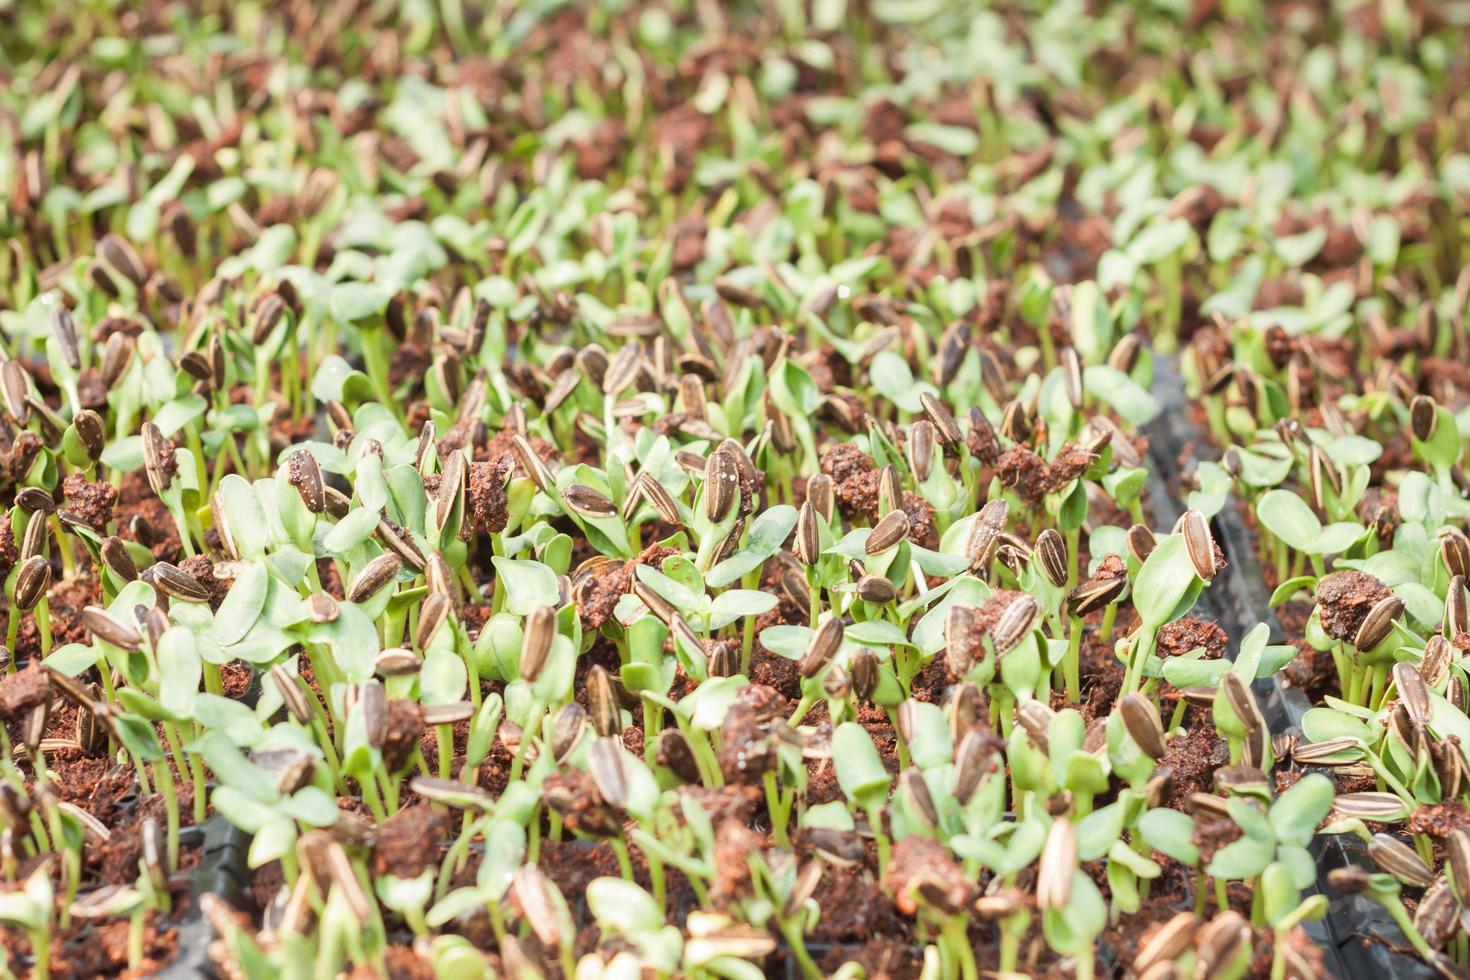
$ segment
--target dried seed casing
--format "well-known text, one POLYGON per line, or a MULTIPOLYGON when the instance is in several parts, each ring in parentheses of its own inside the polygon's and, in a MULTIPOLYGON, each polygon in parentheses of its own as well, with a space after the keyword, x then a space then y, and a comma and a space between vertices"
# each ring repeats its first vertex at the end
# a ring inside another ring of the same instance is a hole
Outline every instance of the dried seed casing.
POLYGON ((83 607, 82 614, 83 623, 92 634, 102 641, 128 651, 136 651, 142 648, 142 638, 137 631, 116 618, 103 607, 94 604, 83 607))
POLYGON ((612 679, 607 670, 600 665, 594 665, 588 673, 586 680, 588 715, 594 729, 599 736, 607 737, 616 736, 621 732, 620 711, 612 679))
POLYGON ((27 612, 34 608, 46 594, 50 586, 52 574, 50 564, 44 556, 34 555, 25 561, 16 575, 14 586, 14 601, 18 610, 27 612))
POLYGON ((814 566, 821 557, 821 545, 817 511, 809 497, 803 503, 798 513, 794 542, 794 554, 804 565, 814 566))
POLYGON ((1063 587, 1066 583, 1070 573, 1066 542, 1058 531, 1052 528, 1047 528, 1037 537, 1033 552, 1047 580, 1055 587, 1063 587))
POLYGON ((325 482, 320 466, 314 455, 303 449, 298 449, 290 454, 287 460, 288 482, 294 486, 307 510, 313 514, 323 514, 326 509, 325 482))
POLYGON ((539 677, 549 655, 558 630, 556 614, 550 607, 540 606, 527 615, 524 623, 519 672, 523 680, 533 682, 539 677))
POLYGON ((1393 876, 1405 884, 1419 888, 1426 888, 1435 882, 1435 875, 1414 849, 1385 833, 1377 832, 1369 841, 1368 854, 1380 870, 1393 876))
POLYGON ((739 472, 735 458, 722 447, 714 452, 705 460, 704 473, 704 514, 707 520, 717 524, 723 521, 739 498, 739 472))
POLYGON ((1396 596, 1390 595, 1376 602, 1357 630, 1352 644, 1359 650, 1364 652, 1372 650, 1388 639, 1394 628, 1394 621, 1404 613, 1404 602, 1396 596))
POLYGON ((347 601, 360 604, 365 602, 395 580, 402 566, 399 558, 390 552, 384 552, 371 560, 352 578, 346 591, 347 601))
POLYGON ((1187 552, 1196 574, 1200 579, 1207 582, 1213 579, 1216 569, 1214 538, 1207 519, 1199 510, 1191 509, 1185 512, 1180 519, 1180 531, 1183 535, 1187 552))
POLYGON ((1040 605, 1035 598, 1028 594, 1023 594, 1011 602, 1002 614, 991 631, 992 640, 997 658, 1002 657, 1016 647, 1029 636, 1040 620, 1042 612, 1040 605))
POLYGON ((589 486, 578 484, 571 484, 562 491, 562 499, 567 508, 575 514, 586 519, 601 519, 616 516, 617 509, 612 500, 589 486))
POLYGON ((147 421, 141 426, 142 444, 145 472, 156 495, 162 496, 172 483, 174 466, 174 446, 163 435, 158 426, 151 421, 147 421))
POLYGON ((908 515, 902 509, 890 511, 872 530, 864 544, 864 550, 867 555, 880 555, 896 547, 907 536, 910 525, 908 515))
POLYGON ((1165 753, 1165 735, 1160 715, 1152 700, 1131 692, 1120 701, 1119 706, 1125 729, 1146 755, 1155 760, 1162 759, 1165 753))
POLYGON ((841 645, 845 631, 842 621, 834 616, 829 616, 822 621, 813 635, 806 652, 798 663, 798 670, 802 678, 809 678, 816 676, 834 657, 841 645))

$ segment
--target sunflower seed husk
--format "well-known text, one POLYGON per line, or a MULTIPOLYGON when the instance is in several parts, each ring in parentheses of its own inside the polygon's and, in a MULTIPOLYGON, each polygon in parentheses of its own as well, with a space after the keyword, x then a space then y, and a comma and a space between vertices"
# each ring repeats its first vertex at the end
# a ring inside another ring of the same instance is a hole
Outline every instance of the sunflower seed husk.
POLYGON ((968 803, 982 780, 993 768, 992 762, 995 752, 993 746, 980 731, 971 728, 959 742, 955 752, 955 780, 952 793, 962 806, 968 803))
POLYGON ((108 234, 99 239, 96 246, 96 255, 112 269, 127 279, 137 288, 141 288, 146 281, 147 276, 139 256, 130 244, 116 235, 108 234))
POLYGON ((1470 905, 1470 831, 1463 827, 1457 827, 1444 837, 1445 865, 1456 894, 1462 905, 1470 905))
POLYGON ((640 579, 635 577, 631 586, 631 591, 659 620, 667 625, 671 624, 677 612, 670 603, 640 579))
POLYGON ((1390 595, 1376 602, 1359 627, 1353 641, 1354 646, 1361 651, 1370 651, 1385 641, 1393 632, 1395 620, 1404 613, 1404 602, 1396 596, 1390 595))
POLYGON ((1427 889, 1420 900, 1414 916, 1413 924, 1427 944, 1434 949, 1442 948, 1457 931, 1461 920, 1461 910, 1450 885, 1444 879, 1435 879, 1432 875, 1424 885, 1408 881, 1386 868, 1384 869, 1409 884, 1427 889))
POLYGON ((1040 856, 1036 884, 1036 899, 1038 907, 1044 910, 1065 908, 1070 897, 1073 877, 1078 868, 1077 842, 1073 825, 1069 819, 1062 817, 1053 820, 1040 856))
POLYGON ((49 563, 43 556, 35 555, 25 561, 16 576, 14 584, 14 598, 17 609, 28 612, 36 606, 49 588, 51 580, 51 568, 49 563))
POLYGON ((842 621, 834 616, 825 619, 820 623, 811 640, 807 650, 799 662, 798 670, 801 678, 810 678, 815 676, 832 660, 842 643, 845 631, 842 621))
POLYGON ((892 464, 887 464, 879 470, 877 484, 879 512, 888 515, 902 510, 901 504, 903 495, 902 484, 902 479, 896 466, 892 464))
POLYGON ((1317 742, 1306 743, 1298 741, 1294 746, 1291 753, 1292 760, 1302 766, 1330 766, 1361 760, 1364 746, 1358 739, 1348 736, 1342 736, 1317 742))
POLYGON ((171 457, 174 451, 173 445, 164 437, 156 424, 149 421, 143 423, 141 430, 145 470, 155 494, 162 496, 171 485, 173 477, 165 461, 171 457))
POLYGON ((549 655, 558 630, 556 612, 549 607, 542 606, 535 609, 526 617, 523 626, 523 636, 519 667, 520 676, 524 681, 533 682, 539 677, 549 655))
POLYGON ((1190 509, 1180 518, 1180 529, 1185 541, 1186 549, 1197 576, 1204 581, 1210 581, 1215 576, 1215 546, 1213 536, 1208 521, 1199 510, 1190 509))
POLYGON ((314 455, 306 450, 302 449, 292 452, 287 461, 289 481, 296 489, 303 503, 311 514, 322 514, 326 511, 325 483, 320 466, 314 455))
POLYGON ((126 332, 116 332, 110 335, 103 348, 103 355, 100 367, 101 380, 108 389, 115 387, 130 363, 137 343, 126 332))
POLYGON ((880 520, 872 530, 864 544, 864 550, 867 555, 880 555, 895 547, 907 536, 909 529, 909 518, 903 510, 893 510, 880 520))
POLYGON ((551 746, 553 757, 558 761, 564 760, 581 738, 587 726, 588 713, 578 702, 570 701, 556 713, 553 720, 551 746))
POLYGON ((663 731, 659 737, 656 749, 656 759, 674 773, 683 783, 694 786, 700 786, 702 778, 695 754, 687 737, 679 730, 671 728, 663 731))
POLYGON ((713 523, 722 522, 740 497, 739 474, 735 458, 722 447, 711 454, 705 461, 704 476, 704 512, 706 519, 713 523))
POLYGON ((994 626, 991 634, 997 659, 1002 657, 1013 649, 1029 636, 1041 617, 1041 606, 1030 594, 1023 594, 1010 603, 994 626))
POLYGON ((1025 730, 1033 743, 1044 753, 1049 752, 1049 731, 1056 714, 1048 705, 1036 700, 1030 700, 1016 707, 1016 720, 1025 730))
POLYGON ((160 591, 171 598, 186 602, 207 603, 210 598, 209 592, 198 579, 169 562, 157 562, 144 571, 141 577, 152 584, 160 591))
POLYGON ((793 552, 802 563, 808 566, 814 566, 821 557, 820 534, 817 512, 811 500, 806 499, 799 510, 795 532, 793 552))
POLYGON ((1355 817, 1366 820, 1384 823, 1401 821, 1408 816, 1408 807, 1393 793, 1367 791, 1339 794, 1334 798, 1333 809, 1341 816, 1349 818, 1355 817))
POLYGON ((558 948, 562 939, 560 904, 552 897, 557 888, 535 864, 524 864, 513 873, 511 885, 521 909, 522 918, 530 926, 533 933, 545 948, 552 949, 558 948))
POLYGON ((854 588, 859 598, 866 602, 878 605, 886 604, 894 601, 897 596, 897 591, 892 582, 885 576, 873 574, 868 574, 861 577, 854 588))
POLYGON ((1450 575, 1462 578, 1470 576, 1470 537, 1457 528, 1450 526, 1441 529, 1438 533, 1440 539, 1441 557, 1450 575))
POLYGON ((931 474, 936 436, 934 426, 926 419, 919 419, 911 425, 907 447, 911 469, 917 482, 922 483, 928 480, 931 474))
POLYGON ((1065 585, 1069 576, 1069 566, 1066 543, 1059 532, 1052 528, 1046 528, 1037 538, 1033 552, 1034 556, 1038 559, 1044 575, 1053 586, 1059 588, 1065 585))
POLYGON ((495 798, 491 793, 481 787, 459 780, 453 780, 427 776, 415 776, 410 783, 410 789, 426 800, 460 810, 489 810, 495 806, 495 798))
POLYGON ((680 526, 683 520, 676 500, 662 484, 649 473, 640 474, 638 483, 643 497, 654 509, 662 521, 674 527, 680 526))
POLYGON ((445 594, 435 592, 426 596, 420 607, 418 624, 414 637, 418 650, 427 650, 433 640, 448 618, 453 604, 445 594))
POLYGON ((1426 645, 1418 670, 1422 683, 1430 687, 1438 687, 1444 680, 1451 662, 1455 659, 1456 651, 1450 641, 1440 634, 1432 634, 1426 641, 1426 645))
POLYGON ((570 510, 579 516, 589 519, 597 519, 613 517, 617 514, 617 509, 611 500, 593 488, 578 484, 572 484, 562 491, 563 502, 570 510))
POLYGON ((277 664, 271 668, 268 674, 292 719, 302 726, 310 726, 314 716, 310 702, 306 694, 301 690, 294 677, 283 664, 277 664))
POLYGON ((964 435, 947 406, 938 398, 926 391, 920 394, 920 401, 925 417, 933 427, 934 433, 942 444, 953 453, 964 443, 964 435))
POLYGON ((112 616, 103 606, 89 605, 82 609, 83 622, 89 631, 100 640, 125 650, 136 651, 142 648, 142 637, 134 629, 112 616))
POLYGON ((26 560, 33 556, 41 555, 44 548, 45 541, 49 528, 46 514, 36 510, 29 515, 22 536, 19 556, 22 561, 26 560))
POLYGON ((468 701, 455 701, 422 705, 421 711, 424 724, 428 726, 451 726, 466 721, 475 716, 476 706, 468 701))
POLYGON ((1157 964, 1169 963, 1180 958, 1191 947, 1195 935, 1201 924, 1200 918, 1191 912, 1185 911, 1177 914, 1152 934, 1149 940, 1141 945, 1133 961, 1134 971, 1141 974, 1157 964))
POLYGON ((1397 662, 1392 669, 1392 678, 1400 699, 1411 721, 1417 726, 1428 725, 1431 709, 1428 688, 1418 667, 1408 662, 1397 662))
POLYGON ((415 650, 399 647, 382 650, 374 660, 374 674, 383 678, 414 675, 422 669, 423 659, 415 650))
POLYGON ((876 655, 870 650, 863 648, 854 652, 849 660, 848 668, 852 693, 860 700, 865 701, 870 699, 877 686, 879 665, 876 655))
POLYGON ((544 493, 553 493, 555 489, 554 479, 543 461, 523 435, 518 434, 513 437, 513 444, 518 459, 522 466, 526 470, 537 489, 544 493))
POLYGON ((360 604, 365 602, 395 580, 402 566, 399 557, 390 552, 384 552, 371 560, 353 577, 346 591, 347 601, 360 604))
POLYGON ((1458 634, 1470 631, 1470 592, 1467 592, 1466 579, 1460 576, 1454 576, 1449 582, 1446 595, 1443 632, 1446 639, 1453 641, 1458 634))
POLYGON ((588 749, 588 770, 604 802, 618 809, 623 809, 627 802, 628 785, 620 741, 611 737, 600 737, 593 740, 588 749))
POLYGON ((834 486, 831 478, 825 474, 816 474, 809 479, 806 488, 806 502, 811 503, 818 516, 825 522, 830 523, 833 515, 835 504, 834 486))
POLYGON ((435 525, 440 528, 447 526, 457 508, 463 514, 467 482, 468 464, 464 453, 459 448, 448 452, 443 461, 440 481, 435 498, 435 525))
POLYGON ((595 731, 601 736, 606 737, 616 736, 621 732, 620 713, 616 695, 613 688, 611 676, 601 665, 594 665, 588 673, 586 680, 588 715, 595 731))
POLYGON ((39 487, 27 486, 18 491, 15 497, 15 504, 30 515, 39 514, 43 516, 50 515, 56 511, 56 505, 50 494, 39 487))
POLYGON ((921 818, 928 827, 937 827, 939 822, 939 814, 932 795, 921 771, 917 767, 911 766, 900 774, 898 782, 899 792, 903 793, 911 811, 921 818))
POLYGON ((1411 847, 1383 832, 1373 834, 1367 849, 1370 857, 1380 870, 1393 876, 1404 883, 1419 888, 1426 888, 1433 884, 1435 877, 1432 871, 1411 847))
POLYGON ((1415 438, 1421 442, 1427 442, 1432 438, 1437 426, 1437 404, 1432 397, 1425 395, 1417 395, 1412 400, 1410 406, 1411 429, 1415 438))
POLYGON ((1142 524, 1134 524, 1127 532, 1126 539, 1130 553, 1139 564, 1145 562, 1156 546, 1157 542, 1156 538, 1152 531, 1142 524))
POLYGON ((1197 953, 1197 975, 1203 977, 1212 976, 1230 966, 1250 947, 1252 935, 1251 927, 1245 918, 1233 911, 1227 911, 1217 915, 1196 933, 1195 942, 1197 953))
POLYGON ((1165 735, 1158 711, 1152 700, 1135 693, 1131 693, 1122 699, 1119 705, 1125 729, 1146 755, 1155 760, 1163 758, 1165 751, 1165 735))

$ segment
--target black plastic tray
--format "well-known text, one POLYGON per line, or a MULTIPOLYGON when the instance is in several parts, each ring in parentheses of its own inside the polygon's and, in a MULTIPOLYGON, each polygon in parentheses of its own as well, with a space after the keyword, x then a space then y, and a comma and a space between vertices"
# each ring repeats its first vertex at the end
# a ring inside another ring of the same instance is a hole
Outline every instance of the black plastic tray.
POLYGON ((189 844, 200 843, 202 847, 200 864, 191 872, 191 904, 178 926, 177 953, 173 962, 155 975, 166 980, 193 980, 217 975, 208 957, 208 946, 214 937, 212 928, 202 915, 199 900, 205 894, 216 894, 237 908, 246 905, 250 878, 246 861, 250 838, 220 816, 214 816, 197 826, 185 828, 181 831, 181 841, 189 844))
MULTIPOLYGON (((1303 923, 1304 930, 1322 947, 1327 969, 1338 978, 1380 977, 1419 980, 1439 976, 1427 963, 1366 938, 1374 935, 1401 948, 1408 947, 1404 935, 1382 907, 1361 897, 1341 895, 1327 883, 1327 871, 1350 864, 1372 867, 1362 843, 1353 836, 1315 837, 1311 849, 1320 869, 1315 891, 1328 896, 1331 904, 1324 921, 1303 923)), ((1229 564, 1201 595, 1196 610, 1212 615, 1236 642, 1260 622, 1269 625, 1272 643, 1284 642, 1284 634, 1270 604, 1251 534, 1240 517, 1233 494, 1212 522, 1212 531, 1229 564)), ((1159 418, 1145 430, 1150 438, 1150 496, 1157 526, 1169 527, 1183 510, 1179 460, 1186 451, 1208 445, 1208 436, 1191 423, 1183 383, 1173 357, 1157 362, 1153 392, 1161 407, 1159 418)), ((1302 716, 1311 706, 1303 694, 1275 677, 1257 682, 1254 689, 1272 733, 1299 732, 1302 716)))

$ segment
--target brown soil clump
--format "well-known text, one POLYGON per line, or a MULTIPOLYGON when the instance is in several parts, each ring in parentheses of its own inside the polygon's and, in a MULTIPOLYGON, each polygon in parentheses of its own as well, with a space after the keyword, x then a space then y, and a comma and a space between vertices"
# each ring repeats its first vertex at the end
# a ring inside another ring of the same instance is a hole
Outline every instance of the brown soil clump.
POLYGON ((401 878, 412 878, 437 865, 438 841, 448 831, 449 823, 445 816, 426 805, 415 805, 401 810, 379 826, 374 846, 373 867, 375 875, 391 874, 401 878))
POLYGON ((1204 621, 1193 617, 1184 617, 1162 627, 1158 632, 1157 647, 1161 656, 1180 656, 1202 647, 1204 659, 1218 659, 1224 656, 1228 643, 1228 635, 1217 623, 1204 621))
POLYGON ((118 494, 117 490, 105 482, 90 482, 80 472, 72 472, 66 477, 61 487, 67 510, 92 529, 103 532, 111 521, 118 494))
POLYGON ((1215 770, 1229 763, 1229 748, 1210 727, 1193 727, 1169 739, 1162 764, 1170 768, 1173 774, 1167 806, 1183 810, 1190 795, 1196 792, 1213 793, 1215 770))
POLYGON ((1334 639, 1351 642, 1365 618, 1374 605, 1391 594, 1387 587, 1373 576, 1354 570, 1347 570, 1333 573, 1322 579, 1317 585, 1316 596, 1319 607, 1321 624, 1325 632, 1334 639))
POLYGON ((919 910, 918 893, 921 885, 926 892, 926 905, 937 904, 943 911, 954 912, 963 908, 974 888, 974 883, 959 864, 954 861, 946 847, 935 840, 914 836, 898 841, 894 846, 883 881, 884 886, 893 896, 898 912, 912 917, 919 910))

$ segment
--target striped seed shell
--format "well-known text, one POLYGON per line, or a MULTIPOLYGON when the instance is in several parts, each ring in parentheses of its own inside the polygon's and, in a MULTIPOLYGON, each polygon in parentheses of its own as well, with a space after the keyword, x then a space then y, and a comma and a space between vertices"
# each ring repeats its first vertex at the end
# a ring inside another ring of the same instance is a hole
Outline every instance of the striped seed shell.
POLYGON ((873 529, 864 544, 864 550, 867 555, 877 555, 882 554, 895 547, 907 536, 909 529, 909 518, 902 509, 890 511, 873 529))
POLYGON ((919 419, 910 426, 909 439, 907 445, 910 466, 916 481, 922 483, 928 479, 931 474, 936 435, 933 424, 926 419, 919 419))
POLYGON ((814 633, 807 650, 797 665, 801 678, 810 678, 815 676, 832 660, 842 643, 845 631, 841 620, 833 616, 823 620, 814 633))
POLYGON ((881 468, 878 473, 877 485, 879 512, 891 516, 891 512, 898 512, 902 510, 902 500, 903 496, 902 479, 896 466, 890 463, 881 468))
POLYGON ((856 584, 856 593, 863 601, 879 605, 890 603, 897 597, 897 591, 892 582, 885 576, 873 574, 866 574, 860 578, 856 584))
POLYGON ((1340 816, 1350 818, 1355 817, 1366 820, 1384 823, 1401 821, 1408 816, 1408 808, 1400 798, 1391 793, 1367 791, 1338 794, 1334 799, 1333 808, 1340 816))
POLYGON ((277 664, 270 669, 268 674, 292 719, 302 726, 310 726, 314 713, 307 696, 296 682, 295 678, 283 664, 277 664))
POLYGON ((704 476, 704 515, 710 522, 717 523, 722 522, 739 498, 739 474, 735 458, 722 447, 711 454, 705 461, 704 476))
POLYGON ((1382 832, 1373 835, 1368 845, 1368 854, 1380 870, 1413 887, 1427 888, 1434 882, 1435 876, 1415 850, 1397 839, 1382 832))
POLYGON ((1396 596, 1390 595, 1376 602, 1359 627, 1353 641, 1355 647, 1361 651, 1370 651, 1385 641, 1392 634, 1394 621, 1404 613, 1404 602, 1396 596))
POLYGON ((1392 677, 1401 702, 1406 710, 1410 720, 1417 726, 1428 725, 1431 708, 1428 687, 1418 667, 1408 662, 1396 662, 1392 669, 1392 677))
POLYGON ((1069 576, 1069 566, 1066 543, 1059 532, 1052 528, 1047 528, 1038 536, 1032 553, 1038 560, 1044 575, 1053 586, 1059 588, 1065 585, 1069 576))
POLYGON ((638 482, 643 498, 651 505, 658 514, 660 519, 669 525, 677 527, 682 523, 682 517, 675 499, 663 485, 649 473, 640 474, 638 482))
POLYGON ((1194 936, 1201 924, 1199 917, 1191 912, 1183 911, 1178 913, 1161 927, 1145 942, 1141 945, 1133 961, 1134 972, 1142 974, 1157 964, 1169 963, 1180 958, 1193 943, 1194 936))
POLYGON ((1451 887, 1445 879, 1436 879, 1431 876, 1426 884, 1414 886, 1427 888, 1420 900, 1413 921, 1415 927, 1427 944, 1434 949, 1442 948, 1457 932, 1461 919, 1461 910, 1451 887))
POLYGON ((947 406, 932 393, 926 391, 920 394, 920 401, 925 417, 934 428, 934 433, 946 448, 955 452, 964 441, 964 435, 947 406))
POLYGON ((588 770, 604 802, 621 810, 628 801, 627 776, 622 755, 621 743, 614 737, 598 737, 592 741, 588 749, 588 770))
POLYGON ((154 492, 160 496, 168 489, 172 482, 172 474, 166 463, 174 451, 174 447, 163 435, 158 426, 151 421, 147 421, 142 424, 141 431, 145 471, 154 492))
POLYGON ((594 729, 599 736, 609 737, 618 735, 621 731, 619 708, 611 677, 607 670, 600 665, 594 665, 588 673, 586 680, 588 715, 594 729))
POLYGON ((539 606, 527 615, 523 627, 523 636, 519 668, 521 679, 532 683, 537 679, 549 656, 558 628, 556 613, 549 606, 539 606))
POLYGON ((1444 845, 1446 857, 1445 864, 1456 894, 1462 905, 1470 906, 1470 831, 1463 827, 1457 827, 1444 837, 1444 845))
POLYGON ((1123 698, 1119 704, 1125 729, 1146 755, 1155 760, 1163 758, 1165 751, 1165 735, 1159 713, 1152 700, 1131 692, 1123 698))
POLYGON ((563 502, 569 510, 586 519, 598 519, 612 517, 617 514, 617 509, 612 500, 590 487, 579 484, 570 484, 562 493, 563 502))
POLYGON ((94 604, 83 607, 82 614, 83 623, 93 635, 105 642, 125 650, 134 651, 141 649, 143 639, 136 630, 114 617, 104 608, 94 604))
POLYGON ((29 611, 37 605, 49 588, 51 580, 51 568, 49 563, 43 556, 35 555, 25 561, 17 574, 14 586, 14 598, 16 607, 22 611, 29 611))
POLYGON ((803 503, 799 511, 795 532, 793 553, 804 564, 810 566, 815 565, 821 556, 820 537, 817 511, 809 497, 803 503))
POLYGON ((1135 524, 1127 531, 1126 540, 1131 554, 1139 564, 1145 562, 1156 546, 1157 542, 1156 537, 1150 529, 1141 524, 1135 524))
POLYGON ((399 558, 391 552, 384 552, 371 560, 353 577, 348 586, 346 593, 347 600, 358 604, 365 602, 395 580, 402 566, 399 558))
POLYGON ((1181 529, 1189 557, 1197 576, 1204 581, 1210 581, 1215 576, 1215 546, 1213 537, 1208 521, 1200 511, 1193 509, 1186 511, 1180 519, 1181 529))
POLYGON ((997 658, 1004 656, 1028 637, 1039 621, 1042 611, 1040 605, 1035 598, 1028 594, 1023 594, 1011 602, 999 618, 992 630, 991 634, 997 658))
POLYGON ((1044 910, 1065 908, 1070 897, 1073 877, 1079 867, 1076 834, 1071 821, 1064 816, 1053 820, 1040 856, 1036 884, 1036 898, 1038 907, 1044 910))
POLYGON ((1441 557, 1450 575, 1465 578, 1470 575, 1470 538, 1458 528, 1451 526, 1446 526, 1439 531, 1441 557))
POLYGON ((1445 601, 1444 624, 1443 633, 1446 639, 1453 640, 1459 633, 1470 632, 1470 593, 1467 593, 1467 580, 1459 575, 1452 577, 1448 585, 1445 601))
POLYGON ((1410 405, 1410 413, 1411 429, 1416 439, 1421 442, 1426 442, 1431 439, 1437 426, 1437 404, 1431 396, 1421 394, 1414 397, 1410 405))
POLYGON ((1250 946, 1252 938, 1251 926, 1244 917, 1233 911, 1226 911, 1217 915, 1197 932, 1195 938, 1197 976, 1208 977, 1224 970, 1238 959, 1250 946))

